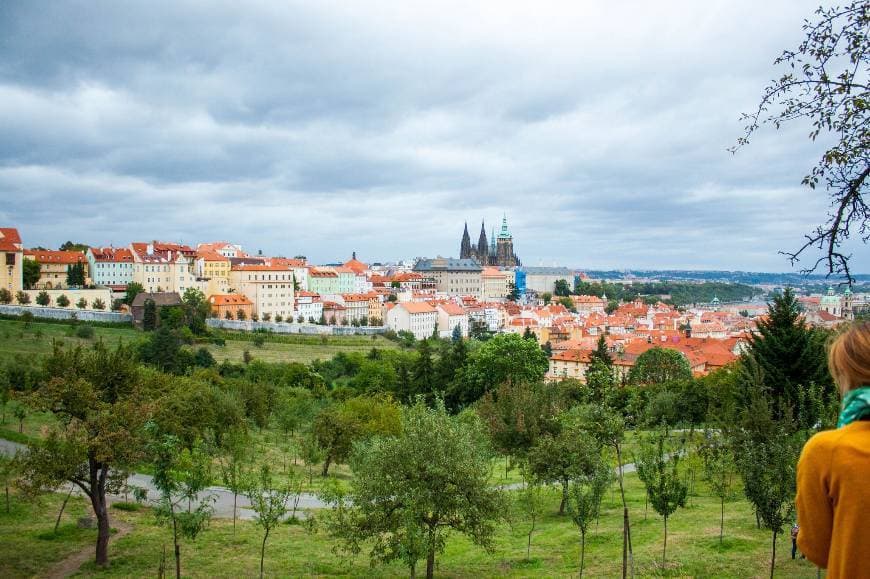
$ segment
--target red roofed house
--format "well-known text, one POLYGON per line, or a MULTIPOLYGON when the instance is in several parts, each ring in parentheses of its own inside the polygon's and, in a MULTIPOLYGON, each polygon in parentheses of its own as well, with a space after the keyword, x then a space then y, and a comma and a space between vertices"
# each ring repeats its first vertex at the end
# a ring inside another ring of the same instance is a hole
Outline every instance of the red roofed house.
POLYGON ((397 304, 386 312, 385 326, 396 332, 403 331, 409 331, 418 339, 423 339, 432 336, 437 326, 438 320, 438 314, 435 308, 425 302, 405 302, 397 304))
POLYGON ((0 287, 5 289, 12 293, 13 297, 19 291, 23 291, 23 248, 20 236, 16 228, 0 228, 0 287))
POLYGON ((547 378, 551 380, 560 380, 568 378, 579 380, 585 380, 585 374, 591 362, 590 357, 592 351, 585 349, 571 349, 573 350, 555 351, 550 357, 550 363, 547 378))
POLYGON ((86 253, 90 277, 95 285, 109 287, 114 291, 121 292, 125 291, 128 284, 133 281, 133 273, 134 261, 132 252, 128 248, 100 247, 89 247, 86 253))
POLYGON ((90 281, 88 273, 88 261, 86 255, 82 252, 73 251, 27 250, 23 253, 26 258, 38 262, 40 266, 40 278, 34 286, 37 289, 62 289, 67 287, 67 273, 70 266, 80 263, 84 265, 85 271, 85 284, 89 285, 90 281))
POLYGON ((451 337, 455 327, 459 326, 462 336, 467 338, 469 331, 469 323, 468 316, 464 308, 456 303, 447 302, 437 305, 439 334, 443 337, 451 337))
POLYGON ((212 311, 218 319, 241 319, 237 312, 241 311, 244 312, 244 319, 251 319, 253 312, 253 302, 243 294, 235 293, 229 294, 217 294, 209 296, 208 300, 212 307, 212 311))

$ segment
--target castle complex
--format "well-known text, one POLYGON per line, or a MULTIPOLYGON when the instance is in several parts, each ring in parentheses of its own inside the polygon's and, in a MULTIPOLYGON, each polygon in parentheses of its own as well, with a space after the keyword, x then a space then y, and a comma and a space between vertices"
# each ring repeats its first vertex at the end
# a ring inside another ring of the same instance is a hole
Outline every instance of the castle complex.
POLYGON ((506 216, 502 220, 501 229, 497 237, 493 231, 488 243, 484 224, 482 220, 479 239, 476 245, 472 245, 466 222, 460 248, 460 259, 475 259, 481 266, 516 267, 521 266, 521 262, 514 252, 513 245, 513 240, 508 228, 506 216))

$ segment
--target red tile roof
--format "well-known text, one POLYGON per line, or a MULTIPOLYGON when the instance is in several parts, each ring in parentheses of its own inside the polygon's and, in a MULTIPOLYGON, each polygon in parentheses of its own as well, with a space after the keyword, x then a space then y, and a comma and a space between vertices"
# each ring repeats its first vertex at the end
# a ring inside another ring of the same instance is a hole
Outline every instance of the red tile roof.
POLYGON ((69 251, 35 250, 25 250, 25 256, 40 263, 57 263, 66 264, 83 263, 87 261, 85 254, 81 252, 69 251))
POLYGON ((14 228, 0 228, 0 251, 9 252, 16 252, 22 249, 20 236, 18 230, 14 228))
POLYGON ((214 294, 208 298, 210 303, 215 306, 236 305, 254 305, 244 294, 214 294))

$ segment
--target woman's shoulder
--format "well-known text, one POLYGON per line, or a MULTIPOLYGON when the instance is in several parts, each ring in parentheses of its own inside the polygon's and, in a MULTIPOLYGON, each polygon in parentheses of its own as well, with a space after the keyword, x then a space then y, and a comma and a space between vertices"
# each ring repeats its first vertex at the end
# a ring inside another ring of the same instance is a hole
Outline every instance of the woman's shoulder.
POLYGON ((819 432, 812 436, 806 443, 803 448, 801 455, 801 461, 810 460, 816 457, 824 456, 829 456, 832 451, 845 434, 845 429, 833 429, 819 432))

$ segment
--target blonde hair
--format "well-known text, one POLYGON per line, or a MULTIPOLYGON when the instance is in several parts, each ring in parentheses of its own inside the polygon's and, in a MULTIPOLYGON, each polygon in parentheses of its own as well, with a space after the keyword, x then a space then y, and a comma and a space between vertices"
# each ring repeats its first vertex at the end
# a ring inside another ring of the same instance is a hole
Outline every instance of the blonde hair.
POLYGON ((860 322, 852 325, 832 342, 828 354, 828 364, 831 373, 843 394, 853 389, 863 386, 870 386, 870 322, 860 322))

